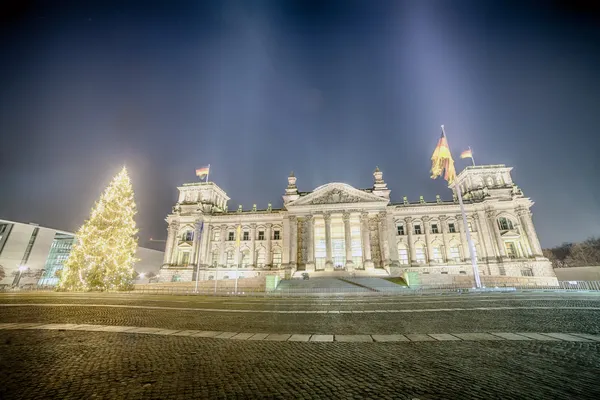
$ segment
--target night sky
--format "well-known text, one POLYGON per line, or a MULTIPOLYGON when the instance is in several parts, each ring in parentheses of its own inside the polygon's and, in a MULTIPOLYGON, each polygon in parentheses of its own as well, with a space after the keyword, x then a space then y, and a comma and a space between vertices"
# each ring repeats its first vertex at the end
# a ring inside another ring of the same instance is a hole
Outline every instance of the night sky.
POLYGON ((211 163, 210 177, 232 197, 228 208, 280 206, 290 170, 294 170, 300 191, 309 191, 322 184, 341 181, 362 189, 373 186, 373 168, 379 166, 392 192, 392 200, 452 197, 442 180, 429 179, 430 157, 444 123, 459 172, 469 161, 457 159, 461 151, 471 145, 477 164, 503 163, 513 167, 513 179, 534 202, 534 219, 544 248, 600 234, 600 13, 584 1, 559 2, 455 1, 305 1, 201 1, 61 2, 59 6, 20 0, 0 10, 0 217, 74 232, 82 224, 100 193, 124 164, 130 170, 139 210, 140 245, 162 249, 163 243, 148 243, 148 238, 166 238, 165 217, 175 203, 179 184, 196 181, 195 168, 211 163))

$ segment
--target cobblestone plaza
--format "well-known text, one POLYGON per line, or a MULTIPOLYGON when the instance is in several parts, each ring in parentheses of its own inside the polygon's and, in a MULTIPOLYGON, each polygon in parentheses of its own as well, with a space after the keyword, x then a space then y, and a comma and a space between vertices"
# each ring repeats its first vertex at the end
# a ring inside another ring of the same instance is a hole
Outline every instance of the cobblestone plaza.
POLYGON ((525 293, 382 297, 270 298, 69 294, 0 294, 0 369, 0 396, 4 398, 397 398, 401 399, 478 398, 598 398, 600 391, 597 385, 600 368, 600 296, 589 293, 525 293))

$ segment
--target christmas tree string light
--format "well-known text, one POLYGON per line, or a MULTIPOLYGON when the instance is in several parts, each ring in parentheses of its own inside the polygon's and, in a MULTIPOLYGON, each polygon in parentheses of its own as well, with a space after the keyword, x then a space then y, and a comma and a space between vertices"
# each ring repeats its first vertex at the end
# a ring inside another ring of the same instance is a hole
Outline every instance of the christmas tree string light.
POLYGON ((137 230, 134 218, 136 211, 133 189, 126 168, 123 168, 106 189, 92 210, 90 217, 76 233, 76 242, 64 266, 58 288, 60 290, 95 290, 99 291, 110 290, 126 290, 131 288, 134 274, 133 266, 136 261, 135 255, 137 248, 137 230))

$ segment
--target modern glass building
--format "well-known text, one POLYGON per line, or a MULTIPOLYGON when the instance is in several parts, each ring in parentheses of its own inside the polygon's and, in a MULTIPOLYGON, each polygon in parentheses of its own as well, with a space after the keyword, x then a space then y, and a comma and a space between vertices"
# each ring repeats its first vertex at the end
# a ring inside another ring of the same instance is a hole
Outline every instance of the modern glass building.
POLYGON ((47 258, 43 274, 38 284, 43 286, 48 285, 54 286, 58 284, 58 273, 62 268, 69 255, 75 240, 75 236, 58 232, 56 233, 47 258))

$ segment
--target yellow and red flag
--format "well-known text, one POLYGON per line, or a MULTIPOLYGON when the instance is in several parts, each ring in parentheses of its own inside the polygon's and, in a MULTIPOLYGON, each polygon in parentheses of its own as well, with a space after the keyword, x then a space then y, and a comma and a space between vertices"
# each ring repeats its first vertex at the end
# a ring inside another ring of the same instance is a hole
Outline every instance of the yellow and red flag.
POLYGON ((442 134, 434 151, 431 158, 432 163, 431 172, 431 178, 435 179, 443 174, 441 173, 444 172, 444 178, 450 185, 456 177, 456 173, 453 160, 451 154, 443 128, 442 129, 442 134))
POLYGON ((210 165, 206 166, 196 169, 196 175, 202 179, 205 177, 207 177, 209 173, 210 165))
POLYGON ((237 229, 236 236, 236 247, 238 247, 240 246, 241 236, 241 228, 242 228, 241 224, 240 224, 237 229))
POLYGON ((469 149, 462 152, 460 156, 461 159, 468 158, 473 158, 473 154, 471 148, 469 148, 469 149))

